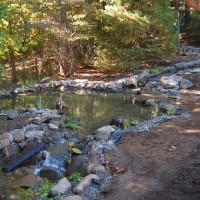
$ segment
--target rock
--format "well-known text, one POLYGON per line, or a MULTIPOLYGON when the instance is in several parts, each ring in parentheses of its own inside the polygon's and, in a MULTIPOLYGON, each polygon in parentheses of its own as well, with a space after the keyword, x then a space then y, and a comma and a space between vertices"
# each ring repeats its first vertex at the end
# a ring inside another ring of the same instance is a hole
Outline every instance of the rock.
POLYGON ((37 108, 33 107, 31 108, 29 108, 28 111, 29 112, 33 113, 37 111, 37 108))
POLYGON ((66 108, 66 104, 60 96, 56 101, 56 109, 60 110, 64 110, 66 108))
POLYGON ((64 116, 57 115, 59 116, 57 117, 55 117, 49 122, 55 125, 60 128, 64 128, 65 126, 66 117, 64 116))
POLYGON ((193 85, 190 81, 185 79, 181 79, 179 82, 180 89, 187 89, 192 87, 193 85))
POLYGON ((42 115, 44 116, 40 116, 33 119, 33 123, 39 125, 45 122, 47 122, 51 120, 52 118, 52 116, 50 115, 42 115))
POLYGON ((62 134, 58 132, 56 133, 52 131, 48 131, 48 133, 45 133, 45 136, 44 141, 48 143, 57 144, 61 143, 66 140, 63 139, 63 138, 62 134))
POLYGON ((11 112, 7 115, 7 119, 10 120, 11 120, 15 119, 19 117, 19 115, 17 111, 13 111, 11 112))
POLYGON ((98 129, 94 132, 95 134, 95 139, 98 140, 104 140, 104 141, 108 139, 111 135, 112 134, 116 131, 115 130, 112 126, 108 125, 106 126, 104 126, 98 129))
POLYGON ((178 76, 172 75, 170 76, 165 76, 161 77, 160 81, 163 83, 163 88, 166 89, 179 89, 179 80, 183 79, 182 78, 178 76))
POLYGON ((63 178, 50 190, 50 194, 53 196, 54 196, 65 193, 66 192, 70 190, 71 188, 71 183, 66 179, 68 178, 63 177, 65 178, 63 178))
POLYGON ((91 164, 88 165, 87 169, 87 173, 90 174, 98 174, 96 175, 100 176, 106 173, 106 170, 104 166, 103 165, 91 163, 91 164))
POLYGON ((44 128, 37 125, 31 124, 32 125, 27 125, 25 128, 25 137, 28 138, 43 138, 44 136, 44 132, 45 134, 44 128))
POLYGON ((48 127, 49 127, 50 130, 59 130, 59 127, 53 124, 54 123, 49 123, 48 127))
POLYGON ((5 132, 7 133, 3 134, 3 137, 7 139, 8 139, 9 143, 12 144, 13 142, 13 134, 10 132, 5 132))
POLYGON ((93 150, 90 150, 88 154, 88 163, 101 164, 101 162, 99 156, 97 155, 97 151, 93 150))
POLYGON ((37 180, 36 176, 34 174, 30 174, 25 176, 24 177, 17 181, 16 186, 14 187, 19 188, 34 188, 36 186, 37 180))
POLYGON ((81 194, 83 193, 85 188, 88 187, 90 187, 92 184, 92 180, 95 179, 100 180, 99 176, 98 176, 94 174, 89 174, 91 175, 88 175, 82 179, 80 183, 74 188, 73 192, 76 194, 81 194))
POLYGON ((75 195, 73 196, 64 197, 60 200, 83 200, 83 198, 82 197, 78 195, 75 195))
POLYGON ((119 116, 115 117, 114 117, 112 121, 110 123, 111 126, 114 125, 118 127, 123 127, 124 123, 124 121, 123 117, 119 116))
MULTIPOLYGON (((8 151, 9 157, 12 157, 18 155, 20 153, 20 149, 18 144, 12 143, 14 144, 10 145, 7 147, 8 151)), ((5 151, 3 154, 5 155, 5 151)))
POLYGON ((25 139, 25 133, 21 130, 16 130, 14 134, 13 135, 13 141, 17 143, 20 143, 24 141, 25 139))
POLYGON ((74 157, 69 165, 67 163, 66 170, 66 176, 70 176, 72 174, 76 172, 80 172, 82 175, 86 175, 87 173, 87 164, 85 160, 85 157, 83 155, 79 155, 79 156, 74 157))
POLYGON ((157 104, 155 99, 148 99, 145 103, 146 106, 156 106, 157 104))
POLYGON ((61 176, 57 170, 51 167, 44 167, 40 170, 39 175, 39 176, 43 178, 47 178, 49 180, 58 180, 62 177, 61 176))
POLYGON ((20 143, 19 144, 20 149, 24 149, 26 146, 26 142, 24 141, 20 143))
POLYGON ((9 91, 3 90, 1 90, 0 93, 0 98, 3 99, 12 98, 12 96, 9 91))

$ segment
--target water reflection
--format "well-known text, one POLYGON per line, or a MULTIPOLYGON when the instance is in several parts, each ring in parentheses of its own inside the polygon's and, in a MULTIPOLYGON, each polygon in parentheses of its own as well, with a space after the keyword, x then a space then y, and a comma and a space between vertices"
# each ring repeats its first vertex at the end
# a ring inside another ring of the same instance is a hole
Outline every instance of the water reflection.
MULTIPOLYGON (((99 94, 83 95, 71 94, 63 95, 63 99, 66 103, 67 107, 65 114, 68 117, 76 117, 80 119, 78 133, 83 136, 84 135, 92 134, 94 130, 104 125, 106 125, 116 116, 129 116, 132 120, 149 119, 152 117, 152 108, 148 108, 137 105, 132 104, 130 100, 130 96, 122 94, 99 94)), ((0 109, 1 112, 7 110, 20 106, 26 108, 26 109, 30 107, 35 107, 37 100, 41 98, 46 105, 48 101, 47 108, 55 109, 56 100, 60 94, 58 93, 45 93, 38 95, 33 95, 33 94, 10 100, 1 100, 0 109)))

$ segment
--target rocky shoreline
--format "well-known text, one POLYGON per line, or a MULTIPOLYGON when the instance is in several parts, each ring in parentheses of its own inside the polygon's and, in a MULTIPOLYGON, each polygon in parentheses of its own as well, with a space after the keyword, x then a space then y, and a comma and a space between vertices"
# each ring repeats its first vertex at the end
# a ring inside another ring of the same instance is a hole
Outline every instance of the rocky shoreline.
POLYGON ((170 83, 170 80, 166 80, 162 78, 163 73, 164 74, 169 76, 171 74, 180 72, 180 70, 183 74, 185 70, 189 71, 194 68, 198 68, 200 65, 200 59, 196 59, 195 61, 185 62, 175 64, 171 66, 159 69, 151 72, 151 71, 146 69, 142 73, 128 77, 121 78, 115 81, 90 81, 87 79, 65 80, 54 81, 43 83, 26 86, 17 88, 11 91, 5 90, 0 91, 0 98, 2 99, 15 97, 20 94, 32 92, 32 93, 47 92, 58 91, 68 93, 76 93, 80 94, 85 93, 99 92, 112 93, 124 93, 137 94, 141 87, 144 88, 145 92, 154 92, 151 87, 157 87, 156 90, 164 93, 170 92, 165 89, 176 89, 178 84, 179 89, 189 87, 191 84, 187 85, 186 81, 180 77, 179 78, 175 77, 173 83, 170 83), (164 88, 160 87, 164 84, 164 88), (155 81, 159 83, 154 84, 155 81))
MULTIPOLYGON (((31 117, 31 123, 25 126, 21 129, 17 129, 7 132, 0 136, 0 149, 3 156, 15 156, 26 151, 26 148, 37 144, 44 143, 49 146, 65 145, 62 166, 60 164, 59 168, 65 168, 63 174, 57 170, 51 167, 52 163, 48 166, 44 165, 38 170, 36 165, 31 171, 29 169, 17 170, 12 173, 20 173, 24 176, 17 182, 17 187, 28 188, 35 188, 40 179, 46 178, 55 181, 56 185, 50 190, 49 195, 55 198, 60 195, 62 200, 81 199, 94 199, 101 192, 105 192, 110 189, 106 185, 113 175, 122 173, 127 169, 120 169, 104 156, 104 152, 116 148, 116 144, 120 138, 127 134, 142 133, 155 126, 165 121, 179 117, 185 118, 189 117, 188 113, 184 111, 180 108, 172 105, 167 101, 152 99, 148 99, 142 102, 138 102, 138 95, 141 87, 143 87, 143 92, 150 93, 174 95, 178 94, 179 89, 186 89, 191 87, 192 83, 181 77, 186 73, 194 73, 199 72, 200 59, 193 62, 179 63, 174 66, 165 68, 164 70, 151 74, 148 70, 144 70, 141 74, 120 79, 115 82, 90 82, 86 80, 62 81, 57 81, 50 83, 36 84, 34 87, 16 88, 14 93, 19 94, 25 92, 37 92, 50 91, 75 92, 79 93, 85 91, 123 92, 133 94, 132 99, 134 103, 142 103, 146 106, 155 106, 165 114, 154 118, 152 120, 139 122, 129 122, 129 126, 124 131, 123 127, 125 122, 123 118, 116 117, 111 124, 100 128, 95 131, 95 135, 89 136, 87 142, 83 145, 80 144, 80 140, 66 131, 64 123, 66 119, 63 115, 58 114, 57 110, 39 110, 35 108, 31 108, 21 114, 17 117, 22 117, 27 116, 31 117), (70 150, 69 142, 73 142, 74 147, 82 149, 82 154, 72 158, 71 162, 65 166, 66 160, 69 158, 70 150), (78 183, 72 184, 64 177, 79 171, 85 177, 78 183), (176 72, 176 76, 170 74, 176 72), (3 150, 6 145, 6 151, 3 150)), ((44 164, 49 158, 47 153, 43 153, 36 158, 44 164)), ((8 114, 2 114, 0 118, 11 119, 15 120, 15 116, 8 114)), ((9 97, 13 96, 7 91, 9 95, 1 93, 1 98, 9 97)), ((18 198, 11 194, 10 199, 18 198)))

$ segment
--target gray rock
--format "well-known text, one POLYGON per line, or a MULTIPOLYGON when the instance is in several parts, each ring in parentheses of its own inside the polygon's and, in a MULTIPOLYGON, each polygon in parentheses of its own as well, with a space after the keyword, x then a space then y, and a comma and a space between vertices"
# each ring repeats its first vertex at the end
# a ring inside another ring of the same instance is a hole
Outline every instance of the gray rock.
POLYGON ((161 77, 160 81, 163 83, 163 88, 166 89, 178 89, 179 87, 179 80, 183 79, 182 78, 178 76, 172 75, 170 76, 165 76, 161 77))
POLYGON ((48 123, 50 124, 48 126, 50 130, 59 130, 59 127, 52 123, 48 123))
POLYGON ((37 180, 36 176, 34 174, 30 174, 25 176, 16 182, 18 183, 14 186, 17 188, 34 188, 36 186, 37 180))
POLYGON ((123 127, 124 123, 124 121, 123 117, 119 116, 115 117, 114 117, 112 121, 111 120, 110 125, 114 125, 118 127, 123 127))
POLYGON ((20 143, 24 141, 25 139, 25 133, 21 130, 16 130, 14 134, 13 135, 13 141, 17 143, 20 143))
POLYGON ((7 115, 7 117, 10 121, 11 120, 15 119, 19 117, 19 115, 17 111, 13 111, 11 112, 7 115))
POLYGON ((95 174, 99 176, 100 176, 106 173, 106 170, 104 166, 100 164, 96 164, 92 163, 88 165, 87 169, 87 173, 90 174, 95 174))
POLYGON ((145 103, 146 106, 156 106, 157 104, 155 99, 148 99, 145 103))
POLYGON ((61 198, 61 200, 83 200, 83 198, 82 197, 78 195, 73 195, 75 196, 70 196, 61 198))
POLYGON ((94 132, 95 134, 95 139, 98 140, 107 140, 111 135, 112 134, 116 131, 115 130, 112 126, 108 125, 106 126, 104 126, 98 129, 94 132))
POLYGON ((13 136, 12 132, 7 132, 4 134, 4 138, 8 139, 10 144, 13 143, 13 136))
POLYGON ((54 196, 65 193, 66 192, 70 190, 71 188, 71 183, 66 179, 68 178, 63 177, 65 178, 63 178, 50 190, 50 194, 53 196, 54 196))
MULTIPOLYGON (((18 155, 20 153, 20 149, 18 144, 13 143, 12 145, 9 145, 7 149, 8 149, 8 153, 10 157, 18 155)), ((4 154, 5 156, 5 151, 4 154)))
POLYGON ((37 125, 31 124, 32 125, 28 125, 24 128, 25 130, 25 137, 28 138, 43 138, 44 136, 45 131, 43 127, 37 125))
POLYGON ((92 185, 92 181, 93 179, 100 180, 99 176, 98 176, 94 174, 89 174, 91 175, 88 175, 82 179, 80 183, 74 188, 73 192, 76 194, 81 194, 83 193, 85 188, 90 187, 92 185))
POLYGON ((44 116, 40 116, 33 119, 33 123, 39 125, 43 123, 51 120, 52 118, 52 116, 50 115, 42 115, 44 116))
POLYGON ((180 89, 187 89, 192 87, 193 85, 190 81, 185 79, 182 79, 179 81, 180 89))
POLYGON ((37 111, 37 108, 33 107, 31 108, 29 108, 28 111, 29 112, 33 113, 37 111))

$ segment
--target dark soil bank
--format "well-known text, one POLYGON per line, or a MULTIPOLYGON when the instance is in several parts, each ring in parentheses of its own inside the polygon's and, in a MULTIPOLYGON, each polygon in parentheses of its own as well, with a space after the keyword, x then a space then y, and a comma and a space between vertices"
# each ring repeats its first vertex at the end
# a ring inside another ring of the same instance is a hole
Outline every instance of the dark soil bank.
POLYGON ((114 178, 111 191, 100 196, 99 199, 112 200, 142 200, 146 199, 151 200, 168 200, 172 199, 177 200, 200 200, 200 81, 199 79, 200 73, 195 73, 195 74, 185 76, 195 85, 189 90, 181 90, 181 98, 179 98, 173 103, 186 109, 192 116, 188 119, 176 119, 162 124, 152 129, 145 134, 129 135, 121 139, 120 143, 118 146, 118 151, 115 151, 109 154, 112 158, 114 162, 118 162, 119 167, 127 167, 128 171, 114 178))

